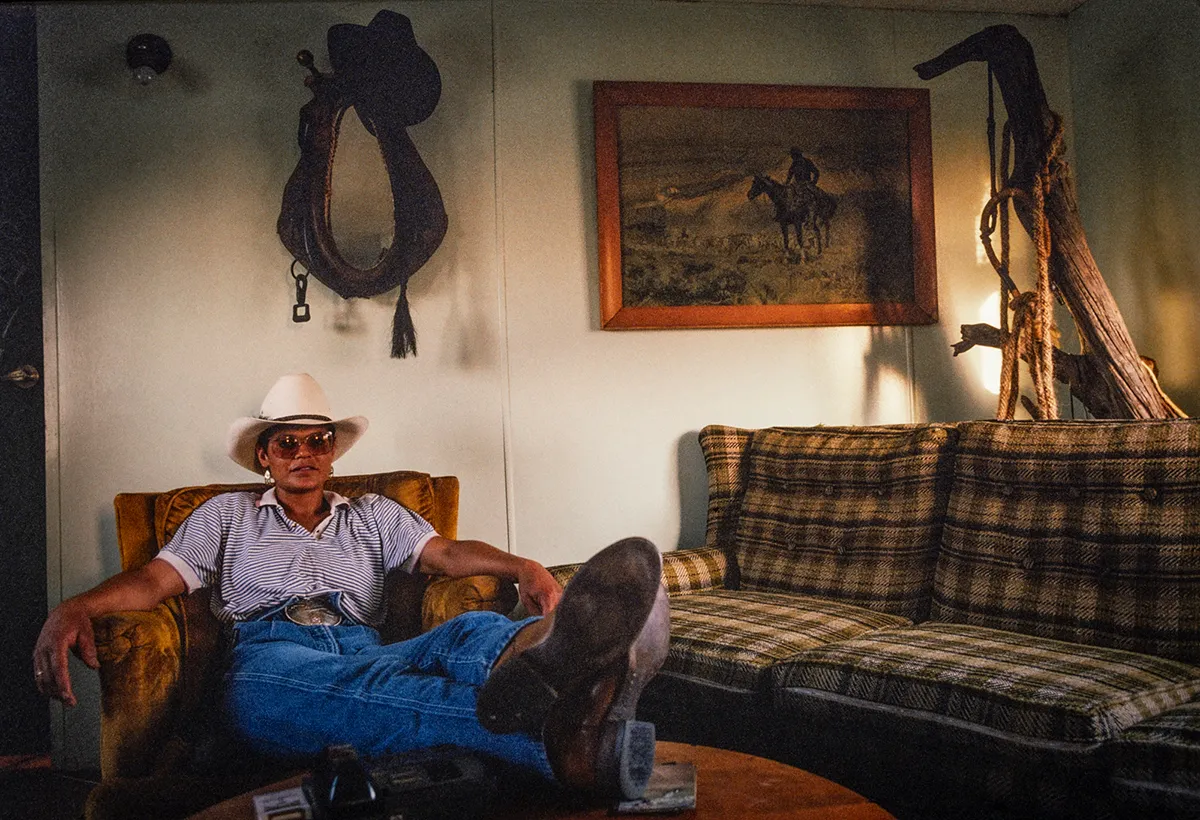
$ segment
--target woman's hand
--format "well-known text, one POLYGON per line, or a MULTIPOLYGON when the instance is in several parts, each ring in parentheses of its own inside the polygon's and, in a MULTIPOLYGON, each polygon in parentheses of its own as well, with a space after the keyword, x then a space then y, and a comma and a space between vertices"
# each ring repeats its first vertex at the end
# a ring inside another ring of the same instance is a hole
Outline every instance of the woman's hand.
POLYGON ((77 704, 69 677, 68 651, 74 652, 85 664, 94 669, 99 667, 91 618, 101 614, 122 610, 149 610, 168 598, 186 592, 186 585, 179 573, 166 560, 154 559, 142 567, 120 573, 88 591, 63 602, 50 612, 36 642, 33 655, 35 683, 42 695, 59 700, 70 707, 77 704))
POLYGON ((521 603, 531 615, 547 615, 556 607, 562 595, 562 587, 546 568, 539 563, 528 558, 516 578, 521 603))
POLYGON ((72 689, 68 664, 68 650, 73 652, 90 667, 94 669, 99 668, 90 613, 85 606, 75 599, 70 599, 52 610, 40 633, 34 649, 34 669, 35 683, 41 694, 61 701, 68 706, 75 706, 77 702, 72 689))

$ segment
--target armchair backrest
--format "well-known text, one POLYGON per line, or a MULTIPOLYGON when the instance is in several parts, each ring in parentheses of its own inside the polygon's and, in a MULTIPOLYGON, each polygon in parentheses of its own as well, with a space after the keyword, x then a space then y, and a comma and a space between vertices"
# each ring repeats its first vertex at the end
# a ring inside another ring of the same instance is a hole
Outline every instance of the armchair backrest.
MULTIPOLYGON (((267 484, 215 484, 179 488, 163 492, 120 493, 115 497, 116 529, 123 571, 143 566, 153 558, 187 516, 204 501, 221 493, 247 490, 265 492, 267 484)), ((410 471, 395 471, 386 473, 333 477, 326 485, 328 489, 347 497, 355 497, 371 492, 391 498, 426 518, 442 536, 456 539, 459 492, 459 481, 455 476, 433 477, 426 473, 410 471)))

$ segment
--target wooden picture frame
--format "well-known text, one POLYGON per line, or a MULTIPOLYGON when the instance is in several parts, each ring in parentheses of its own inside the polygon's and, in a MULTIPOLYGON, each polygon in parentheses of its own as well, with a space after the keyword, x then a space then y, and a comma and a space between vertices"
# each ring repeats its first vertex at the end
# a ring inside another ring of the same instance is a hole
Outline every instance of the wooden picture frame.
POLYGON ((929 99, 927 89, 596 81, 593 85, 601 325, 604 329, 929 324, 937 322, 937 302, 929 99))

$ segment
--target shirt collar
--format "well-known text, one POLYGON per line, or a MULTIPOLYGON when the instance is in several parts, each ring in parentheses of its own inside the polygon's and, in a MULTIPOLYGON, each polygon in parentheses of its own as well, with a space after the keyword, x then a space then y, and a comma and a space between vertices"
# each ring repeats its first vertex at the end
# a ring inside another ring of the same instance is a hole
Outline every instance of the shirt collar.
MULTIPOLYGON (((341 506, 349 506, 350 503, 348 499, 337 493, 332 491, 324 491, 324 497, 330 506, 331 514, 334 508, 341 506)), ((281 506, 276 497, 275 492, 275 488, 273 487, 267 489, 256 503, 256 507, 271 506, 281 506)))

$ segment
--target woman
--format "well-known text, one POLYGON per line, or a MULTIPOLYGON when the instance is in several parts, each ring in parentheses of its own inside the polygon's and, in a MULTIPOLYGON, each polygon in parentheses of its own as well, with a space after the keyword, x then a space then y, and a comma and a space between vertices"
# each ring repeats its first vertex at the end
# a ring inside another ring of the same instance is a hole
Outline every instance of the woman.
POLYGON ((111 611, 152 608, 172 596, 210 587, 212 612, 232 633, 232 661, 225 680, 224 719, 235 738, 260 752, 282 757, 309 756, 332 744, 349 744, 368 756, 451 743, 499 757, 572 787, 608 794, 639 794, 652 766, 653 749, 632 752, 626 735, 647 730, 631 718, 641 689, 662 663, 667 642, 667 603, 659 583, 660 557, 650 542, 630 538, 606 548, 581 568, 567 595, 542 565, 477 541, 446 539, 415 513, 375 493, 349 500, 324 489, 333 465, 366 431, 367 419, 357 416, 334 420, 323 390, 309 375, 283 376, 268 393, 257 416, 236 420, 229 430, 228 454, 235 462, 266 477, 268 491, 223 493, 197 507, 155 559, 64 602, 50 613, 34 650, 35 678, 42 693, 75 705, 66 663, 69 648, 95 669, 97 665, 90 618, 111 611), (551 616, 515 622, 494 613, 469 612, 411 640, 383 646, 376 628, 383 620, 383 580, 393 568, 459 577, 486 573, 514 580, 528 611, 551 616))

